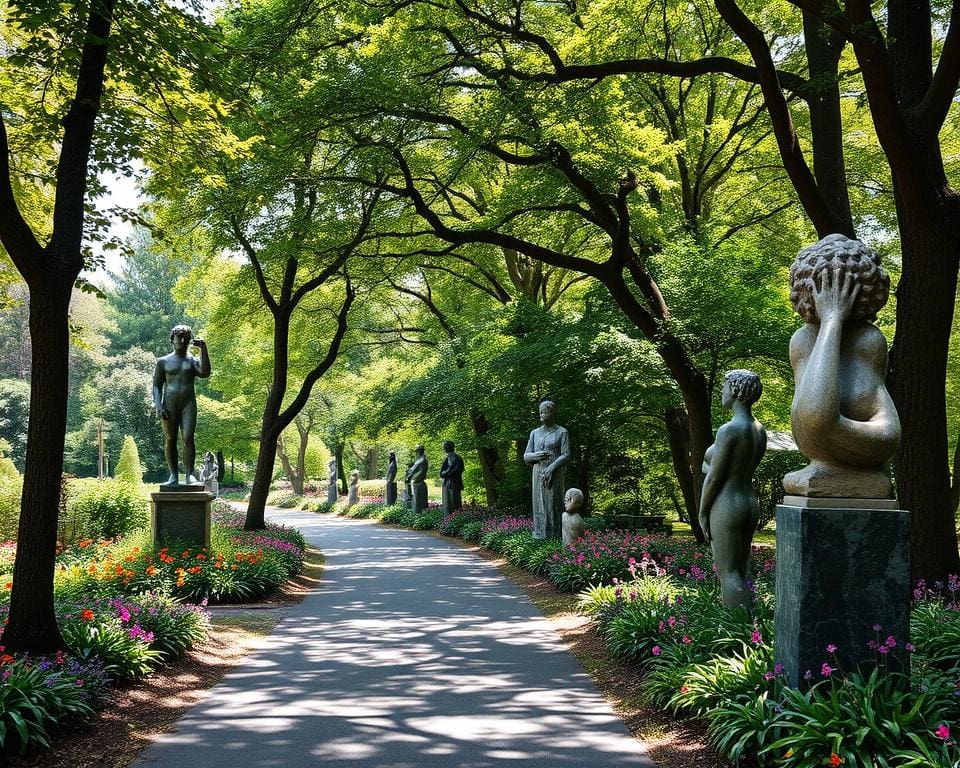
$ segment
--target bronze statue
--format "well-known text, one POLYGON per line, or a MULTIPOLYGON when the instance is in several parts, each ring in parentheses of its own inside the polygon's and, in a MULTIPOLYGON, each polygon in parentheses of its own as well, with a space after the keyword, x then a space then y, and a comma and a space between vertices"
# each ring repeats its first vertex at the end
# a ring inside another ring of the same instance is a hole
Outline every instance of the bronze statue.
POLYGON ((183 435, 184 450, 183 454, 186 484, 196 484, 195 469, 196 449, 194 440, 197 415, 197 406, 194 385, 195 378, 209 378, 211 367, 207 348, 203 339, 192 339, 192 329, 185 325, 177 325, 171 330, 170 337, 173 347, 173 352, 157 360, 153 382, 153 400, 165 435, 165 456, 170 474, 169 478, 162 486, 179 486, 179 472, 177 448, 177 435, 179 431, 183 435), (200 360, 188 354, 187 349, 191 344, 200 350, 200 360))
POLYGON ((706 451, 703 465, 704 479, 698 520, 711 547, 720 579, 723 603, 729 608, 741 606, 751 609, 752 596, 747 584, 752 538, 759 520, 759 503, 752 485, 752 476, 765 452, 767 439, 764 427, 753 417, 751 409, 762 393, 762 385, 757 374, 746 370, 735 370, 727 372, 721 396, 722 405, 733 410, 733 417, 718 430, 716 440, 706 451))
POLYGON ((440 468, 439 474, 442 480, 442 506, 444 515, 448 515, 462 508, 462 499, 464 463, 461 457, 455 451, 455 447, 452 441, 448 440, 443 443, 443 449, 446 455, 440 468))
POLYGON ((405 480, 409 487, 413 511, 418 513, 424 511, 428 505, 428 493, 425 480, 427 476, 429 465, 423 445, 417 445, 415 449, 415 460, 405 473, 405 480))

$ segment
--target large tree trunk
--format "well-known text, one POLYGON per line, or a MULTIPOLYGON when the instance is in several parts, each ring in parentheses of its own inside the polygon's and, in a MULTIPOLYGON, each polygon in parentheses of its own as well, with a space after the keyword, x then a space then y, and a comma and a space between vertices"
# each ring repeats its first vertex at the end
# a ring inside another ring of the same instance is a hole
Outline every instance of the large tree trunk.
POLYGON ((26 461, 13 580, 16 586, 11 595, 10 620, 3 634, 3 642, 8 650, 28 650, 33 653, 49 653, 66 647, 59 632, 54 611, 53 590, 57 529, 67 412, 67 394, 69 374, 69 339, 68 310, 73 278, 57 275, 48 277, 45 285, 32 287, 30 303, 30 328, 32 343, 32 380, 26 461))
POLYGON ((285 442, 282 434, 277 443, 277 452, 284 472, 291 484, 292 489, 295 494, 301 496, 304 494, 304 477, 303 464, 299 459, 299 447, 298 450, 298 462, 296 468, 292 463, 287 452, 285 442))
POLYGON ((276 417, 279 412, 279 399, 271 389, 265 408, 260 438, 260 443, 253 481, 243 530, 261 530, 265 528, 265 508, 270 489, 277 452, 278 435, 275 430, 276 417))
POLYGON ((379 445, 374 445, 367 451, 367 480, 373 480, 378 478, 378 470, 380 450, 379 445))
POLYGON ((951 479, 951 506, 955 517, 960 505, 960 437, 958 437, 957 445, 955 447, 953 457, 951 479))
POLYGON ((490 425, 484 413, 471 409, 470 416, 474 434, 478 439, 477 452, 482 471, 487 505, 493 507, 499 499, 499 485, 504 477, 504 471, 497 446, 481 445, 482 439, 490 430, 490 425))
POLYGON ((931 582, 960 571, 948 460, 949 450, 946 423, 945 383, 952 314, 956 294, 960 219, 951 209, 913 214, 901 212, 900 229, 904 268, 897 292, 896 334, 890 361, 889 386, 900 416, 903 433, 895 463, 901 506, 912 513, 912 565, 914 578, 924 578, 931 582))
POLYGON ((671 453, 673 467, 682 495, 684 503, 684 515, 681 519, 691 521, 698 516, 698 501, 695 491, 695 485, 691 469, 689 425, 686 413, 682 407, 672 406, 666 409, 664 416, 671 453))

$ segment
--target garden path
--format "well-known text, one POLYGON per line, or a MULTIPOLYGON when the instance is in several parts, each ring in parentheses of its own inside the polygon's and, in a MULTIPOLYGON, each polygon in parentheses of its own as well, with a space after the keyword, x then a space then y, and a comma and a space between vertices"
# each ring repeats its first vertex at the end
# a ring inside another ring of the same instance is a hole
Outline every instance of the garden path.
POLYGON ((180 721, 174 732, 163 735, 132 764, 132 768, 195 765, 204 768, 294 768, 332 765, 373 768, 656 768, 528 597, 487 561, 453 544, 418 532, 380 527, 372 522, 284 510, 270 510, 269 518, 295 526, 327 557, 323 585, 290 610, 267 639, 180 721))

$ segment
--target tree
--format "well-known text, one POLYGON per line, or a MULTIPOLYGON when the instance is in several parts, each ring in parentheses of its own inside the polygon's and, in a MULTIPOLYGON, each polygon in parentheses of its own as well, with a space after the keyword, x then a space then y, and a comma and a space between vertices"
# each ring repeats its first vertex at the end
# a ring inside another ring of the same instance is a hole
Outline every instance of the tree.
POLYGON ((131 435, 125 435, 120 454, 115 466, 114 475, 116 479, 138 485, 143 481, 143 473, 135 440, 131 435))
MULTIPOLYGON (((903 431, 895 466, 901 505, 912 512, 912 565, 915 576, 935 580, 960 569, 955 524, 951 505, 944 382, 960 260, 960 198, 950 184, 941 139, 960 81, 960 4, 953 2, 948 15, 935 6, 891 0, 877 9, 862 0, 832 3, 815 0, 790 0, 799 12, 784 25, 795 33, 802 30, 811 78, 806 86, 791 73, 778 70, 769 36, 784 30, 762 29, 735 0, 715 0, 716 10, 747 50, 754 66, 741 62, 742 49, 727 56, 672 61, 668 57, 568 64, 556 46, 544 36, 526 32, 519 10, 510 21, 464 11, 470 18, 535 52, 545 68, 501 73, 512 79, 556 83, 642 72, 684 77, 719 71, 759 85, 783 168, 819 237, 835 232, 854 235, 856 220, 865 221, 867 212, 851 215, 845 167, 844 119, 839 92, 839 80, 853 76, 838 69, 845 46, 852 47, 874 131, 888 165, 902 257, 902 274, 897 288, 896 331, 891 352, 888 384, 900 413, 903 431), (813 167, 809 165, 791 108, 796 95, 802 95, 810 120, 813 167)), ((771 26, 783 20, 767 15, 763 23, 771 26)))
POLYGON ((103 98, 107 75, 142 94, 148 102, 157 89, 177 90, 178 106, 186 104, 186 95, 192 92, 173 63, 182 45, 199 27, 186 15, 157 3, 124 4, 124 35, 112 36, 116 0, 94 0, 88 4, 73 5, 24 0, 8 7, 9 26, 18 32, 5 42, 2 81, 45 82, 42 105, 9 102, 5 91, 0 98, 0 239, 5 251, 30 288, 31 384, 30 419, 18 543, 8 623, 3 634, 7 649, 43 653, 63 648, 53 607, 53 581, 57 518, 67 414, 69 339, 68 313, 71 293, 90 251, 83 245, 94 233, 86 207, 94 173, 122 161, 144 124, 163 112, 147 109, 137 114, 143 101, 103 98), (8 121, 14 128, 13 137, 29 134, 52 170, 40 177, 55 190, 51 225, 35 228, 22 214, 29 183, 17 175, 23 170, 12 150, 8 121), (109 119, 101 122, 96 147, 94 141, 98 116, 106 108, 109 119))
POLYGON ((29 418, 30 387, 27 382, 17 379, 1 379, 0 384, 0 438, 6 442, 6 451, 19 470, 23 472, 27 441, 27 426, 29 418))

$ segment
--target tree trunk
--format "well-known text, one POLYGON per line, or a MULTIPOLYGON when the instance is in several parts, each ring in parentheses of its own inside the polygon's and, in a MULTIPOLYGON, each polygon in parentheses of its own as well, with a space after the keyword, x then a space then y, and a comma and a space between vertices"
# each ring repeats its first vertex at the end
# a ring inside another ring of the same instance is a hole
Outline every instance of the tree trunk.
POLYGON ((951 504, 954 517, 960 507, 960 437, 959 436, 953 455, 951 488, 951 504))
POLYGON ((223 449, 219 449, 216 453, 216 457, 218 466, 217 479, 218 483, 222 484, 224 481, 226 472, 225 465, 225 459, 223 449))
POLYGON ((69 365, 69 340, 68 309, 73 280, 57 275, 48 278, 45 285, 31 287, 30 310, 30 329, 32 344, 32 378, 26 459, 13 581, 17 585, 11 594, 9 621, 3 632, 3 643, 8 651, 27 650, 33 653, 49 653, 66 648, 57 625, 54 609, 53 588, 60 489, 63 466, 63 448, 66 430, 69 365))
POLYGON ((290 460, 284 442, 282 434, 280 438, 277 442, 277 452, 284 472, 291 484, 293 493, 301 497, 304 492, 304 475, 301 463, 298 456, 298 464, 296 468, 290 460))
POLYGON ((367 480, 372 480, 377 479, 378 475, 379 455, 380 452, 379 445, 375 445, 368 450, 367 457, 367 480))
POLYGON ((273 428, 279 409, 278 399, 271 389, 265 408, 257 461, 243 530, 263 530, 265 526, 265 507, 272 480, 274 466, 277 456, 277 436, 273 428))
POLYGON ((482 445, 482 438, 490 431, 491 427, 486 417, 481 411, 471 410, 470 416, 474 434, 478 439, 477 452, 483 475, 487 506, 495 506, 499 498, 499 485, 504 478, 504 471, 497 446, 482 445))
POLYGON ((684 502, 684 513, 680 520, 691 521, 698 516, 698 500, 695 493, 695 484, 691 470, 689 426, 686 413, 681 406, 671 406, 665 410, 664 416, 668 437, 674 471, 684 502))
POLYGON ((913 576, 932 582, 960 571, 948 462, 949 449, 946 425, 945 383, 952 313, 956 295, 958 260, 957 244, 960 239, 960 216, 945 207, 914 214, 900 210, 900 229, 903 259, 903 271, 897 290, 896 333, 890 361, 889 386, 900 416, 902 435, 896 459, 896 470, 901 507, 912 512, 911 556, 913 576))

